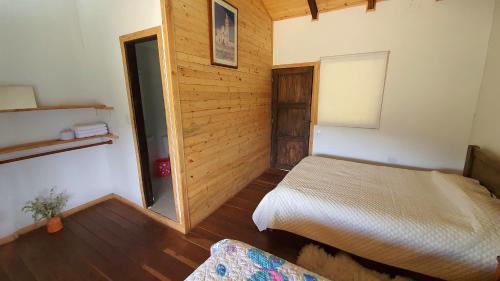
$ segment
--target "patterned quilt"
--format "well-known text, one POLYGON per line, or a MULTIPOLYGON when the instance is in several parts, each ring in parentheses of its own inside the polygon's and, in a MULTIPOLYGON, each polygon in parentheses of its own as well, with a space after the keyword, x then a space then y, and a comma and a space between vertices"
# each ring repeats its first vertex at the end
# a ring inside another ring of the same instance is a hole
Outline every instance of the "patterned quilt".
POLYGON ((214 244, 211 248, 211 257, 190 275, 186 280, 238 280, 261 281, 293 281, 297 280, 306 281, 324 281, 328 280, 280 258, 241 242, 233 240, 225 239, 214 244))

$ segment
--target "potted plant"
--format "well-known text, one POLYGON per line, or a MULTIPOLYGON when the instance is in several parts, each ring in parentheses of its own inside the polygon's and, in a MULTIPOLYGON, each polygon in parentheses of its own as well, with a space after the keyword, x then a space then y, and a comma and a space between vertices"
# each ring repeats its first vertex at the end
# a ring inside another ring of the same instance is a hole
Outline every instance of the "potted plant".
POLYGON ((59 215, 62 211, 68 202, 69 196, 63 192, 56 194, 54 188, 51 188, 49 192, 48 196, 37 196, 34 200, 28 201, 22 209, 25 213, 31 213, 34 220, 39 221, 46 219, 48 223, 46 224, 48 233, 55 233, 59 231, 63 228, 61 218, 59 215))

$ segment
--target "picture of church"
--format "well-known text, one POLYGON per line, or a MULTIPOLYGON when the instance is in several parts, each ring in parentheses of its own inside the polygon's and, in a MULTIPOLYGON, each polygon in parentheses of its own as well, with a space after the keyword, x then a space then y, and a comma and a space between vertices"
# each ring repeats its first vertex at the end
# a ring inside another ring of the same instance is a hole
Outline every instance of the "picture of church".
POLYGON ((212 64, 237 68, 238 63, 237 60, 237 22, 238 10, 233 6, 222 0, 212 0, 211 10, 212 14, 211 36, 212 42, 212 64))

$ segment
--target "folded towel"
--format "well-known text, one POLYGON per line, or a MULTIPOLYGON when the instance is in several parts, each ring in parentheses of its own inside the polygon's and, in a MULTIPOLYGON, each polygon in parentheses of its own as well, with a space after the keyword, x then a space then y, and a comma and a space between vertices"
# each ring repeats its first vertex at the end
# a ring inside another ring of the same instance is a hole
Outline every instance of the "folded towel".
POLYGON ((95 136, 101 135, 105 135, 108 134, 108 130, 107 129, 104 129, 100 130, 95 130, 91 132, 82 133, 78 132, 75 133, 76 138, 83 138, 95 136))
POLYGON ((82 130, 78 130, 74 129, 75 133, 91 133, 97 131, 109 130, 108 129, 107 127, 103 127, 101 128, 90 129, 82 130))
POLYGON ((76 133, 80 133, 84 134, 97 132, 108 131, 108 129, 106 128, 102 128, 100 129, 87 130, 83 131, 75 131, 76 133))
POLYGON ((90 138, 88 137, 104 136, 108 134, 106 133, 99 133, 101 134, 96 134, 80 135, 76 136, 77 139, 90 138))
POLYGON ((101 128, 99 129, 86 130, 80 131, 76 131, 74 132, 85 134, 89 133, 98 132, 106 131, 109 129, 107 128, 101 128))
POLYGON ((92 129, 80 130, 74 131, 77 133, 85 134, 90 133, 97 132, 108 131, 108 128, 107 127, 103 127, 103 128, 96 129, 92 129))
POLYGON ((81 125, 74 126, 74 131, 76 132, 80 131, 91 130, 107 128, 107 125, 104 123, 95 123, 97 124, 81 125))
POLYGON ((75 129, 74 131, 76 132, 85 133, 97 131, 105 130, 109 129, 107 127, 103 127, 101 128, 89 129, 81 130, 75 129))

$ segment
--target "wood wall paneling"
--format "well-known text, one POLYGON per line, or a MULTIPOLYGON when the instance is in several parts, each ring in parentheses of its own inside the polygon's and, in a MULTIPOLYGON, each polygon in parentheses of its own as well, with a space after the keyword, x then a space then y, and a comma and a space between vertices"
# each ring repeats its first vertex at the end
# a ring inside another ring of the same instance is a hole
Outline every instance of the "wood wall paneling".
POLYGON ((272 21, 261 0, 233 0, 227 1, 239 9, 239 28, 238 32, 239 48, 239 69, 233 69, 210 65, 210 49, 208 7, 208 0, 164 0, 164 5, 171 8, 171 18, 164 23, 171 35, 175 55, 171 78, 178 89, 173 89, 179 97, 183 141, 185 188, 187 192, 190 228, 200 222, 269 167, 271 122, 270 124, 272 56, 272 21))
POLYGON ((170 117, 170 123, 172 124, 169 128, 172 132, 172 137, 169 137, 169 143, 170 153, 178 153, 172 159, 171 165, 173 170, 173 180, 174 186, 177 186, 179 192, 176 195, 180 197, 176 201, 182 203, 180 216, 178 218, 184 227, 183 232, 186 233, 190 228, 189 210, 186 183, 185 167, 184 148, 184 140, 182 128, 182 120, 180 107, 179 86, 177 68, 177 56, 175 40, 176 37, 173 14, 173 3, 169 0, 160 0, 162 19, 162 34, 165 56, 163 57, 166 76, 168 83, 165 98, 167 113, 170 117))

